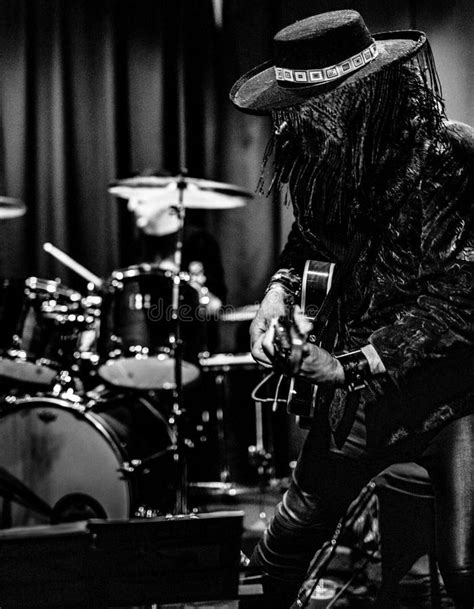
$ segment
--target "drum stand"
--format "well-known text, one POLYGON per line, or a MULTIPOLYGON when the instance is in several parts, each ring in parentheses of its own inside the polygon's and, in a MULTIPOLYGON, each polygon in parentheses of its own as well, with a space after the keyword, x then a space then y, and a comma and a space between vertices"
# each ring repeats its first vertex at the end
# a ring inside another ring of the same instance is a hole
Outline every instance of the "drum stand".
POLYGON ((181 0, 179 4, 179 24, 177 36, 178 48, 177 92, 178 109, 178 143, 180 172, 177 183, 178 199, 176 210, 179 222, 174 255, 175 273, 173 280, 172 303, 172 320, 174 324, 174 334, 171 338, 174 342, 175 382, 173 392, 173 404, 170 422, 174 432, 175 446, 174 461, 178 470, 175 509, 175 514, 188 514, 188 499, 187 495, 188 485, 187 475, 186 440, 183 433, 183 423, 184 415, 182 383, 183 345, 181 335, 179 306, 180 302, 180 295, 185 213, 184 194, 187 187, 187 148, 186 141, 187 133, 185 83, 184 46, 184 2, 181 0))

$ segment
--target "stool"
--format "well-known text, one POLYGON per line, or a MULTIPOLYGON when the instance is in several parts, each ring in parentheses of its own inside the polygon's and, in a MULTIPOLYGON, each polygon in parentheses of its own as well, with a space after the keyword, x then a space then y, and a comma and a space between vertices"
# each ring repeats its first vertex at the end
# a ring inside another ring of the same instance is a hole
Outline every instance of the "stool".
POLYGON ((441 597, 435 550, 434 519, 434 499, 430 479, 425 469, 414 463, 403 463, 390 466, 374 479, 379 505, 379 523, 381 543, 382 571, 382 583, 377 599, 377 607, 386 609, 398 606, 398 584, 401 579, 421 556, 428 554, 429 560, 431 602, 433 609, 441 609, 441 597))

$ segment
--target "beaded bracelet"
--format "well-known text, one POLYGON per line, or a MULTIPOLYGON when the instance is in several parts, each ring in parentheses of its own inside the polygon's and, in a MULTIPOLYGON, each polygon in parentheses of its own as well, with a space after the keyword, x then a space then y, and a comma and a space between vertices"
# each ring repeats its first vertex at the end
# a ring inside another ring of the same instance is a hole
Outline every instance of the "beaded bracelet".
POLYGON ((343 368, 345 376, 345 383, 346 387, 349 392, 360 390, 365 387, 367 380, 372 376, 370 368, 369 362, 362 351, 360 349, 347 353, 335 354, 335 356, 341 364, 343 368))

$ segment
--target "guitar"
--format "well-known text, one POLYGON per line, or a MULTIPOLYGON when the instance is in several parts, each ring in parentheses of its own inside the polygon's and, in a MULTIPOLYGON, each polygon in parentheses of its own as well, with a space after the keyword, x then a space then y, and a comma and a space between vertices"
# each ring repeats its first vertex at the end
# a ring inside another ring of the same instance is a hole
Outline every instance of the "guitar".
MULTIPOLYGON (((286 404, 288 413, 298 416, 300 427, 308 427, 316 411, 321 395, 321 391, 317 385, 308 380, 296 376, 299 372, 302 364, 304 353, 304 347, 307 342, 316 343, 316 337, 311 334, 312 324, 332 284, 335 267, 335 263, 312 260, 308 260, 305 265, 302 281, 300 309, 293 307, 290 315, 286 317, 279 317, 275 323, 273 343, 275 354, 275 367, 280 374, 279 387, 287 385, 287 395, 286 404)), ((318 345, 329 350, 333 349, 337 336, 333 334, 323 343, 318 345)))

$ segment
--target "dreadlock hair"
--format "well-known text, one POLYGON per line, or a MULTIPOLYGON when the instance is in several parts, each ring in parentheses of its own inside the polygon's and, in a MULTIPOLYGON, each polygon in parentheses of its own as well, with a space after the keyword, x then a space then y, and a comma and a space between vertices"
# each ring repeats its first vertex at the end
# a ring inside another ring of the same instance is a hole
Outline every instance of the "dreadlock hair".
POLYGON ((287 198, 291 197, 297 215, 311 216, 313 222, 344 227, 349 233, 355 227, 369 229, 381 222, 402 197, 416 187, 426 154, 443 136, 443 120, 445 116, 440 84, 429 43, 427 39, 415 55, 409 58, 392 62, 379 70, 331 92, 314 97, 297 106, 272 111, 273 124, 277 127, 268 145, 264 158, 259 188, 263 191, 267 162, 274 149, 273 175, 267 192, 274 188, 280 189, 288 183, 287 198))

